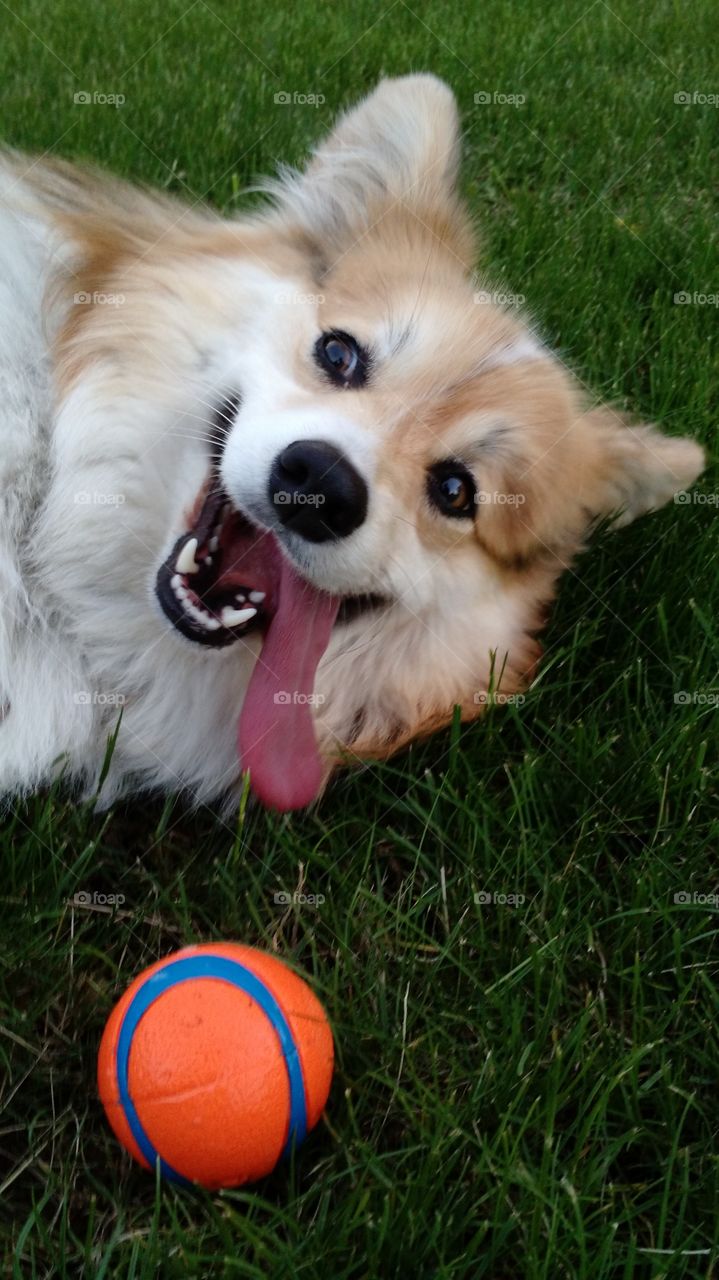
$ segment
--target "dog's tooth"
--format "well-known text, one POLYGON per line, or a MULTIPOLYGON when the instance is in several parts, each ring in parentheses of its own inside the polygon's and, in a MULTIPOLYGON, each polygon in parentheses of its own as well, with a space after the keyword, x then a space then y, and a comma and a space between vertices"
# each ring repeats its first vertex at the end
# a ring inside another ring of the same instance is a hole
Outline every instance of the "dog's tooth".
POLYGON ((203 610, 189 603, 186 607, 191 616, 207 630, 215 630, 219 629, 220 625, 219 621, 209 615, 203 610))
POLYGON ((209 546, 209 551, 213 552, 217 550, 219 546, 219 537, 215 535, 210 539, 209 546))
POLYGON ((170 586, 176 591, 182 584, 180 575, 176 573, 171 579, 170 586))
POLYGON ((199 569, 195 556, 198 546, 198 542, 197 538, 193 537, 186 542, 177 558, 175 567, 179 574, 190 575, 197 573, 199 569))
POLYGON ((263 602, 265 598, 266 593, 258 590, 254 590, 249 593, 249 598, 251 602, 255 604, 259 604, 263 602))
POLYGON ((223 608, 220 616, 223 626, 229 628, 241 625, 256 616, 257 610, 252 607, 241 609, 234 609, 229 606, 223 608))
POLYGON ((213 557, 209 554, 203 558, 203 564, 206 566, 211 566, 213 562, 213 557))

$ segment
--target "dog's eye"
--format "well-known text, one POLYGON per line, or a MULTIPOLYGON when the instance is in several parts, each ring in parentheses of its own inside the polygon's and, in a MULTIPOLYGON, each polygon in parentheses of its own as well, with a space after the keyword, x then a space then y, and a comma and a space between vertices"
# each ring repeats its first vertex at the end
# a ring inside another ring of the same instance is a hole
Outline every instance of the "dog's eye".
POLYGON ((428 492, 430 500, 442 513, 451 517, 473 517, 475 509, 476 489, 471 475, 461 465, 454 461, 438 464, 430 470, 428 478, 428 492))
POLYGON ((369 366, 369 355, 352 336, 340 331, 333 331, 322 334, 315 344, 314 356, 321 369, 338 385, 353 387, 362 386, 366 380, 369 366))

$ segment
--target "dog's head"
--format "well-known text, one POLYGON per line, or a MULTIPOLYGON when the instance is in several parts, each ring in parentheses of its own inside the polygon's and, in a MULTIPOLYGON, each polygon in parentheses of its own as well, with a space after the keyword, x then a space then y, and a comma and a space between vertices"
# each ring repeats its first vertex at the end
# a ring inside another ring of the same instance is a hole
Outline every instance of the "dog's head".
POLYGON ((211 648, 251 642, 259 652, 240 721, 240 754, 262 799, 284 809, 311 801, 333 759, 382 755, 450 721, 456 704, 466 719, 479 714, 490 690, 511 694, 528 681, 538 656, 535 634, 557 579, 598 519, 611 516, 619 524, 658 507, 694 481, 704 462, 700 447, 590 406, 568 371, 513 308, 507 309, 472 274, 475 253, 471 222, 455 191, 460 143, 455 102, 445 84, 425 74, 386 82, 338 123, 303 174, 286 173, 274 185, 273 211, 249 222, 184 227, 182 245, 167 232, 164 245, 138 255, 137 280, 150 273, 157 340, 136 352, 141 365, 158 359, 173 369, 196 419, 212 419, 204 441, 173 442, 178 468, 198 492, 194 504, 176 507, 155 586, 165 615, 186 640, 211 648), (193 400, 175 354, 183 343, 203 389, 193 400))

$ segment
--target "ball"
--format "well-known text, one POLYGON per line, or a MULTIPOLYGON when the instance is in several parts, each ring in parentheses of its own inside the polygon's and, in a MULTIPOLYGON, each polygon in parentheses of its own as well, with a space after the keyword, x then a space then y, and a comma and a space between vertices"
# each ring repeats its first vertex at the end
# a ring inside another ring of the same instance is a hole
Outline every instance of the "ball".
POLYGON ((333 1041, 325 1011, 307 984, 279 959, 263 951, 235 943, 189 946, 150 966, 136 978, 114 1008, 102 1036, 98 1061, 98 1088, 108 1119, 119 1141, 140 1164, 176 1182, 214 1188, 240 1186, 269 1174, 283 1156, 299 1144, 320 1118, 328 1096, 333 1070, 333 1041))

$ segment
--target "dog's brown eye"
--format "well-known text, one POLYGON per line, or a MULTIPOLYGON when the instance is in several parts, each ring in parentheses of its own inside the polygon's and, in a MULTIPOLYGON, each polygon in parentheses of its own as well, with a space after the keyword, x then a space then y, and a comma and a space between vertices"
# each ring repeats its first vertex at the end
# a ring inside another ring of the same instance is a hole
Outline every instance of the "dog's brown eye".
POLYGON ((440 481, 439 486, 444 503, 454 510, 461 511, 467 507, 469 499, 468 487, 463 479, 458 476, 452 476, 440 481))
POLYGON ((323 347, 324 359, 339 373, 344 377, 351 376, 357 358, 356 353, 348 343, 334 336, 327 339, 323 347))
POLYGON ((428 480, 428 493, 431 501, 443 514, 453 517, 472 517, 475 509, 476 489, 471 475, 457 462, 450 461, 436 465, 430 470, 428 480))
POLYGON ((322 369, 336 384, 351 387, 362 386, 367 378, 369 366, 369 355, 352 336, 340 331, 333 331, 322 334, 315 345, 314 352, 315 359, 322 369))

